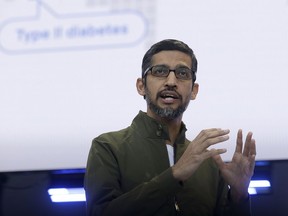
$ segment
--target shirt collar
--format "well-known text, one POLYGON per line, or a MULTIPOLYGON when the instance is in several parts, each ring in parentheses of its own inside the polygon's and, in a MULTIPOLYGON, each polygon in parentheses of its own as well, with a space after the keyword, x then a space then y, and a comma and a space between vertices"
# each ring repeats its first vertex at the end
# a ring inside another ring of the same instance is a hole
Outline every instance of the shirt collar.
MULTIPOLYGON (((139 111, 138 115, 135 117, 133 121, 131 126, 141 134, 141 136, 148 138, 157 139, 162 139, 169 140, 169 134, 167 125, 163 124, 164 123, 159 122, 153 118, 149 117, 146 112, 140 111, 139 111)), ((184 143, 185 141, 185 133, 187 129, 185 125, 182 121, 179 135, 176 140, 176 143, 184 143)))

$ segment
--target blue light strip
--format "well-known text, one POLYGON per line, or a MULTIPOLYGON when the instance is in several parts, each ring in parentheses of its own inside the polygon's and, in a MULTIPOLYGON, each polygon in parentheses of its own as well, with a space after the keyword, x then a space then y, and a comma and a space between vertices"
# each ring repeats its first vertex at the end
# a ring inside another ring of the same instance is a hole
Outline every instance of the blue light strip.
MULTIPOLYGON (((52 202, 84 202, 86 201, 85 192, 83 188, 52 188, 48 190, 48 195, 49 193, 52 202)), ((251 180, 248 191, 250 195, 255 195, 261 193, 267 193, 269 190, 271 186, 270 182, 267 180, 251 180)))
POLYGON ((249 186, 250 187, 256 188, 259 187, 271 187, 270 181, 266 180, 251 180, 249 186))
POLYGON ((52 202, 82 202, 86 201, 85 192, 83 188, 52 188, 48 190, 48 195, 49 193, 52 202))
POLYGON ((266 180, 251 180, 249 185, 248 192, 250 195, 265 194, 269 193, 271 189, 271 185, 270 181, 266 180))

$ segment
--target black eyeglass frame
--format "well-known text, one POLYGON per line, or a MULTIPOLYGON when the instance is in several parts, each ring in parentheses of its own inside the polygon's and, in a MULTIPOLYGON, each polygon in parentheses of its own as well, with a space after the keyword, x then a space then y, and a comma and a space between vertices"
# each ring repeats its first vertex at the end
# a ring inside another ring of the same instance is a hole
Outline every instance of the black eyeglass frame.
POLYGON ((184 80, 192 80, 195 75, 195 72, 191 69, 187 67, 180 67, 173 69, 173 70, 166 66, 162 65, 156 65, 152 66, 146 69, 143 74, 143 79, 146 76, 149 71, 151 71, 151 75, 157 77, 166 77, 164 78, 168 77, 171 72, 175 72, 174 73, 177 79, 184 80), (152 73, 153 66, 154 67, 155 67, 159 66, 157 67, 162 66, 167 69, 168 69, 169 73, 168 72, 166 76, 158 76, 152 73), (190 73, 191 73, 191 77, 190 77, 186 79, 182 77, 179 77, 177 72, 175 71, 178 69, 182 69, 180 68, 185 68, 189 69, 190 73))

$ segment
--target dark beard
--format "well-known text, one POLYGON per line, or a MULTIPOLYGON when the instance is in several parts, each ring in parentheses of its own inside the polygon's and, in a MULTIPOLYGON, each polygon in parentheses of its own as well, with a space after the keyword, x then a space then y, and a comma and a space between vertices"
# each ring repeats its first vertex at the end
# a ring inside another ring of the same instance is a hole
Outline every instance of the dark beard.
MULTIPOLYGON (((183 114, 187 107, 189 102, 180 106, 176 109, 175 110, 171 108, 162 108, 153 103, 151 99, 149 90, 148 90, 146 86, 146 100, 149 107, 155 114, 162 118, 165 118, 171 120, 175 119, 179 117, 183 114)), ((158 93, 157 100, 159 96, 159 94, 158 93)))
POLYGON ((176 109, 175 110, 171 108, 161 108, 159 107, 150 100, 149 100, 147 96, 147 102, 149 107, 153 112, 159 116, 159 117, 164 118, 171 120, 175 119, 182 115, 186 109, 184 106, 180 106, 176 109))

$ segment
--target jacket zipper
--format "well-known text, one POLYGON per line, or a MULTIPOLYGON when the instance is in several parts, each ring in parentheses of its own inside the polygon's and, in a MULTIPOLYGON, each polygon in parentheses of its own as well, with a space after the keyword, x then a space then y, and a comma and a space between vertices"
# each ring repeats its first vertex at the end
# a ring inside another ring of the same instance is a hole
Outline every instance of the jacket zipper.
MULTIPOLYGON (((176 212, 179 213, 180 211, 180 209, 175 195, 174 199, 174 203, 176 212)), ((174 159, 173 157, 174 161, 174 165, 176 162, 176 153, 177 149, 176 144, 175 142, 173 146, 174 154, 174 159)))
POLYGON ((178 203, 176 199, 176 197, 174 197, 174 203, 176 212, 180 212, 180 209, 178 203))

